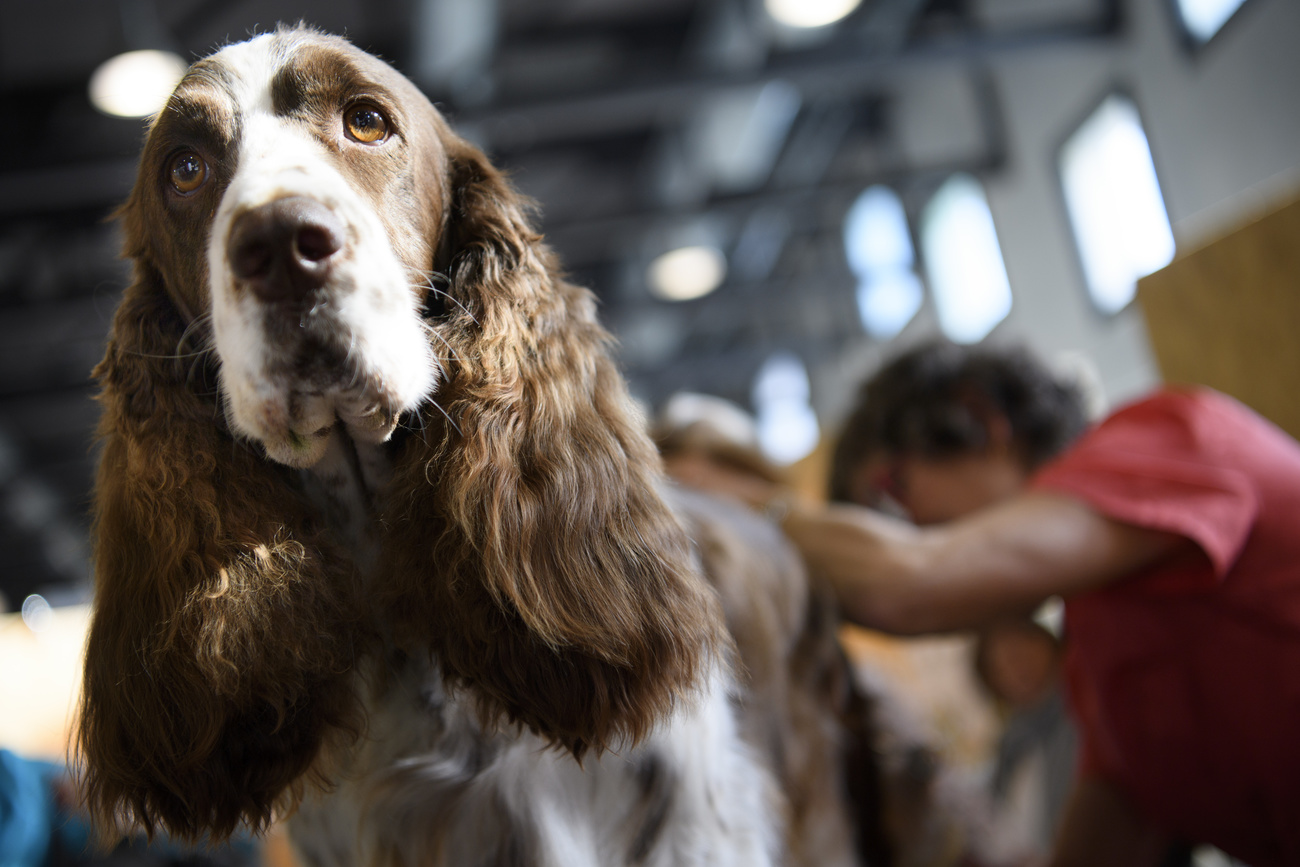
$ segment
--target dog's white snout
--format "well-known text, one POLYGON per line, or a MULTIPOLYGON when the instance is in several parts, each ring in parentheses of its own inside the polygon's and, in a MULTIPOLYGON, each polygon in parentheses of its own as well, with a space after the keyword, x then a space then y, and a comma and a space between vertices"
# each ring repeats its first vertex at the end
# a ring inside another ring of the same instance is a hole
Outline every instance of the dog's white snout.
POLYGON ((238 169, 222 197, 208 247, 213 305, 213 330, 232 429, 263 444, 271 459, 296 467, 312 466, 340 426, 360 442, 382 442, 392 434, 399 417, 426 399, 437 383, 437 364, 419 313, 409 268, 395 248, 388 218, 321 144, 289 120, 254 111, 246 119, 238 169))
POLYGON ((266 302, 297 301, 328 283, 337 255, 345 247, 346 227, 335 211, 315 199, 303 196, 285 196, 246 210, 236 216, 231 225, 226 251, 233 276, 266 302))

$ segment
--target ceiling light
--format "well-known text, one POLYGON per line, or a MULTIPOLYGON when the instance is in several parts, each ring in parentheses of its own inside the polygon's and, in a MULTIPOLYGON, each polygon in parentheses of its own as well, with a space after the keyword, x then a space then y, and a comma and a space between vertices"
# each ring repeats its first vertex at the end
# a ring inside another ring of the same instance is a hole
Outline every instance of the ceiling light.
POLYGON ((795 28, 813 28, 825 26, 840 20, 850 13, 860 4, 860 0, 765 0, 766 9, 771 17, 778 23, 795 28))
POLYGON ((656 296, 665 300, 682 301, 700 298, 716 289, 726 276, 726 259, 722 252, 711 246, 691 246, 677 249, 664 254, 653 261, 648 272, 649 285, 656 296))
POLYGON ((181 57, 171 52, 155 50, 136 50, 117 55, 102 63, 91 76, 89 94, 93 106, 107 114, 125 117, 143 117, 157 113, 165 104, 167 99, 184 74, 188 67, 181 57))

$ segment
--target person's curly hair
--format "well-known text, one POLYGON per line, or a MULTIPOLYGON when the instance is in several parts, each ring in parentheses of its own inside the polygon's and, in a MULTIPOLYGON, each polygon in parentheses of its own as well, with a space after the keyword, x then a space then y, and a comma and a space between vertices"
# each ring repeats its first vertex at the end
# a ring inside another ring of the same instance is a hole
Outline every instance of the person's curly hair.
POLYGON ((832 500, 849 501, 852 472, 867 458, 880 453, 917 455, 929 458, 946 458, 979 452, 989 443, 989 419, 1001 415, 1010 426, 1013 445, 1025 466, 1033 470, 1059 453, 1081 433, 1088 423, 1080 389, 1055 378, 1045 365, 1024 349, 998 350, 967 348, 941 341, 923 345, 899 355, 863 384, 856 404, 845 424, 832 461, 830 489, 832 500))

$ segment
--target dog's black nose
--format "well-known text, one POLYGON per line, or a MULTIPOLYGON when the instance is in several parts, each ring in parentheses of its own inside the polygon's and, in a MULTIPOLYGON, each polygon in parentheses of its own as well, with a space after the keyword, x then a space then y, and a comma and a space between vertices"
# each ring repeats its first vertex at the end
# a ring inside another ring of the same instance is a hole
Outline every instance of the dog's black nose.
POLYGON ((304 197, 284 197, 240 214, 233 222, 229 238, 227 254, 234 275, 265 301, 297 300, 325 284, 335 255, 344 244, 344 225, 332 210, 316 200, 304 197))

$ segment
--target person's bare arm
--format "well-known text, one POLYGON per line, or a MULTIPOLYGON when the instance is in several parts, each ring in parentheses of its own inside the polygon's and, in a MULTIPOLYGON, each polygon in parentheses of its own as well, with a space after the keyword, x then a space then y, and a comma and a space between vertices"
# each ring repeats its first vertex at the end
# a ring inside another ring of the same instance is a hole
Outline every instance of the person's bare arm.
POLYGON ((844 504, 825 506, 800 503, 769 482, 719 466, 705 458, 687 455, 669 461, 669 472, 685 483, 733 497, 760 509, 774 501, 786 508, 781 526, 811 567, 832 582, 847 617, 865 626, 903 634, 950 631, 978 626, 1003 615, 1028 611, 1052 595, 1067 595, 1099 587, 1192 543, 1184 537, 1122 524, 1098 514, 1082 502, 1060 494, 1026 493, 947 524, 922 528, 863 507, 844 504))
POLYGON ((1077 782, 1068 802, 1049 867, 1095 867, 1100 864, 1109 867, 1155 867, 1162 863, 1170 845, 1169 839, 1146 823, 1121 792, 1103 781, 1085 778, 1077 782))
POLYGON ((1004 614, 1029 610, 1051 595, 1068 595, 1101 586, 1173 552, 1178 545, 1192 544, 1180 536, 1133 527, 1105 518, 1081 502, 1063 496, 1035 493, 1022 495, 945 525, 923 528, 856 506, 792 507, 781 524, 811 566, 834 584, 847 617, 863 625, 904 634, 948 631, 976 626, 1004 614))

